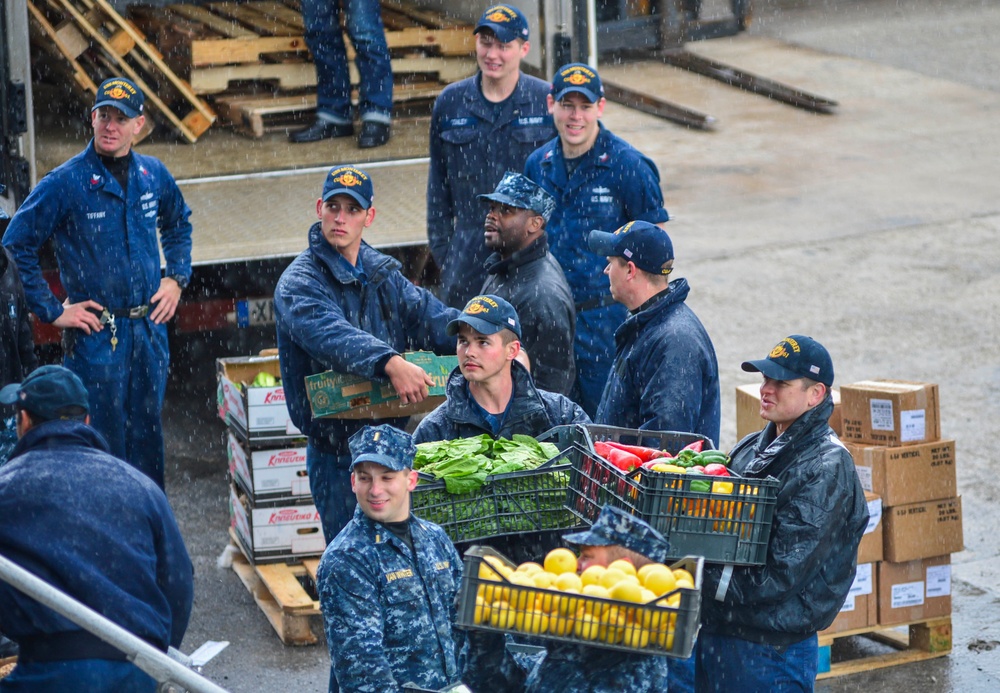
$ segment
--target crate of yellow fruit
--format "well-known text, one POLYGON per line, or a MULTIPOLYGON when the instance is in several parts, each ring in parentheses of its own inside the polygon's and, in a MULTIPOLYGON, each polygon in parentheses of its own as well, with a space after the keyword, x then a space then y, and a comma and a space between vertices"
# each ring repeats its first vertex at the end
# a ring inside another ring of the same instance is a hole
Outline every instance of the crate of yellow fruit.
POLYGON ((637 569, 627 560, 615 561, 606 567, 591 566, 578 575, 576 555, 567 548, 552 549, 541 563, 529 562, 516 565, 490 547, 474 546, 465 553, 456 625, 463 628, 530 636, 546 640, 645 654, 681 658, 690 657, 700 624, 702 557, 686 557, 671 564, 649 563, 637 569))

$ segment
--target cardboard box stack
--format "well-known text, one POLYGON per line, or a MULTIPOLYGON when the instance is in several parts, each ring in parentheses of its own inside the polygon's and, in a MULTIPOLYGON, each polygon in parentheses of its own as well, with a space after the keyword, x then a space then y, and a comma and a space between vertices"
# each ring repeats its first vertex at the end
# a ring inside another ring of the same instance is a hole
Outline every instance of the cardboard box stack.
POLYGON ((296 427, 290 422, 282 385, 253 386, 258 373, 264 372, 278 378, 280 374, 278 357, 272 356, 217 358, 219 415, 227 425, 226 442, 230 479, 230 523, 245 553, 256 563, 321 555, 325 546, 319 515, 311 497, 306 466, 306 442, 296 427))
MULTIPOLYGON (((869 380, 841 387, 843 430, 841 437, 851 453, 864 489, 880 498, 882 523, 882 556, 873 563, 871 595, 877 595, 877 625, 889 626, 947 616, 951 613, 950 554, 963 549, 961 498, 957 496, 954 440, 940 440, 940 416, 937 385, 893 380, 869 380)), ((859 564, 862 552, 874 550, 864 539, 859 550, 859 564)), ((859 576, 869 574, 859 566, 859 576)), ((873 554, 865 553, 866 560, 872 560, 873 554)), ((842 612, 833 629, 847 612, 842 612)), ((868 497, 871 512, 873 495, 868 497)), ((851 625, 846 630, 863 626, 851 625)))

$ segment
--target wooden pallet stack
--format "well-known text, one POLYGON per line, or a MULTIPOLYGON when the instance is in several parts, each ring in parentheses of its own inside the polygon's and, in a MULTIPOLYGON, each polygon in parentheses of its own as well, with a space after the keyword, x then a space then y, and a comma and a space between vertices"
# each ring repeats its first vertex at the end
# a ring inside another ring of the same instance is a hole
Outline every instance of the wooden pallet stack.
POLYGON ((148 134, 158 119, 166 122, 191 144, 216 121, 216 113, 165 62, 162 55, 136 26, 121 16, 107 0, 29 0, 27 4, 31 19, 32 44, 54 57, 70 76, 70 83, 82 99, 92 99, 101 81, 113 76, 124 76, 134 81, 144 93, 148 107, 146 125, 139 139, 148 134))
MULTIPOLYGON (((225 122, 254 137, 298 123, 302 125, 316 107, 316 75, 304 37, 304 25, 298 0, 261 0, 243 3, 215 2, 200 5, 174 4, 163 7, 132 5, 128 17, 152 39, 173 69, 188 79, 195 93, 210 98, 225 122)), ((389 0, 382 0, 383 18, 392 59, 394 82, 393 100, 398 104, 430 101, 448 84, 475 73, 472 27, 458 24, 440 14, 389 0)), ((345 32, 352 85, 358 83, 353 50, 345 32)))

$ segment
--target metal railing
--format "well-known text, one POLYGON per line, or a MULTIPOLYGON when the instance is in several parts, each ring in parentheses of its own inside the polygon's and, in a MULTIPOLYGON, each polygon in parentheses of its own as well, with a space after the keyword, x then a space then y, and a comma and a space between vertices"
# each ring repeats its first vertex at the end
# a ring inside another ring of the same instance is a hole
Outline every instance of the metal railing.
MULTIPOLYGON (((50 608, 124 653, 131 662, 159 682, 159 691, 167 691, 169 686, 180 687, 192 693, 228 693, 224 689, 209 681, 169 655, 161 651, 84 605, 55 588, 0 554, 0 579, 44 605, 50 608)), ((188 659, 185 655, 171 648, 174 657, 188 659)))

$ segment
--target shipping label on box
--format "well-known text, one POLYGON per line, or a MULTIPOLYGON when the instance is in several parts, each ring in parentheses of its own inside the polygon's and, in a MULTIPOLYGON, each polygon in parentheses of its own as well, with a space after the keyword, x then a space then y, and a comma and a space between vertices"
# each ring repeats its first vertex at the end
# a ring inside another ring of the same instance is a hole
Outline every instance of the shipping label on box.
POLYGON ((846 631, 871 627, 877 624, 878 613, 877 604, 876 576, 873 563, 858 564, 855 578, 844 604, 833 623, 826 629, 819 632, 819 636, 836 634, 846 631))
POLYGON ((293 436, 302 434, 291 421, 288 411, 283 386, 255 387, 250 385, 258 373, 265 372, 277 377, 281 375, 277 356, 260 357, 241 357, 221 358, 216 361, 219 380, 218 393, 219 416, 230 425, 242 431, 248 438, 293 436))
MULTIPOLYGON (((763 430, 767 422, 760 415, 760 401, 759 384, 740 385, 736 389, 736 431, 737 441, 742 440, 746 435, 763 430)), ((841 396, 839 390, 835 388, 830 391, 835 405, 829 421, 831 427, 839 437, 842 431, 842 417, 841 396)))
POLYGON ((326 547, 319 514, 314 504, 293 504, 270 507, 256 508, 245 495, 238 492, 235 486, 230 486, 231 523, 239 539, 254 561, 278 560, 289 557, 320 556, 326 547))
POLYGON ((863 488, 879 495, 886 506, 895 506, 924 501, 956 497, 957 487, 955 440, 941 440, 934 442, 902 447, 868 446, 848 442, 844 444, 852 455, 863 488))
POLYGON ((940 437, 940 417, 937 384, 889 380, 869 380, 841 386, 843 428, 842 438, 847 441, 879 445, 898 446, 937 441, 940 437))
POLYGON ((402 355, 409 362, 418 365, 429 374, 433 381, 428 397, 420 403, 401 404, 391 383, 373 381, 357 376, 330 371, 305 377, 305 382, 313 418, 329 417, 334 418, 373 419, 407 416, 432 410, 444 402, 448 377, 458 364, 456 356, 438 356, 429 352, 408 352, 402 355))
POLYGON ((876 495, 866 491, 865 495, 869 513, 869 522, 859 544, 857 561, 860 565, 874 563, 883 559, 883 545, 882 500, 876 495))
POLYGON ((951 587, 950 556, 946 555, 899 563, 885 561, 878 563, 877 580, 878 602, 878 625, 886 626, 947 616, 951 613, 951 587))
POLYGON ((227 448, 231 475, 252 498, 253 502, 270 501, 285 499, 297 500, 310 498, 310 489, 306 463, 306 450, 305 446, 285 448, 248 451, 231 431, 227 435, 227 448))
POLYGON ((957 497, 950 499, 930 501, 889 508, 885 516, 884 539, 884 556, 887 561, 902 562, 961 551, 963 547, 963 535, 961 499, 957 497))

